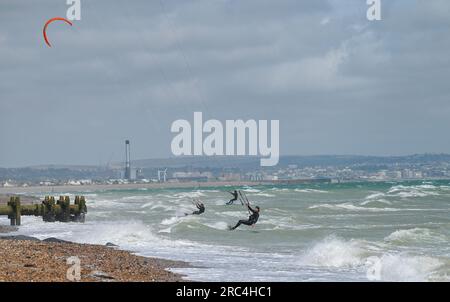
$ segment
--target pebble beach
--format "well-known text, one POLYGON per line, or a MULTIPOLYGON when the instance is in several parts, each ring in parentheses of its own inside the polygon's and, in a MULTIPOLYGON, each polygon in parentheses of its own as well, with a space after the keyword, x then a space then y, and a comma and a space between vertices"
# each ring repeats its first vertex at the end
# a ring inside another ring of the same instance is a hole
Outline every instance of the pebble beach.
MULTIPOLYGON (((0 281, 15 282, 71 282, 67 277, 67 272, 71 265, 67 263, 67 259, 74 256, 80 258, 81 270, 81 282, 175 282, 182 281, 182 276, 168 271, 167 268, 185 266, 185 263, 137 256, 125 251, 118 250, 113 246, 78 244, 53 240, 43 241, 33 238, 20 238, 4 236, 0 238, 0 281)), ((5 230, 5 226, 0 226, 0 232, 5 230)))

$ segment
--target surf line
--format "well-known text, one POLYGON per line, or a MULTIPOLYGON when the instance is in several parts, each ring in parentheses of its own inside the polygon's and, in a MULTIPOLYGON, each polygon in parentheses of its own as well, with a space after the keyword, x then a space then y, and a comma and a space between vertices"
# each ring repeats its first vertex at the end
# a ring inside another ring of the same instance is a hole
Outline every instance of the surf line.
POLYGON ((261 155, 260 166, 274 166, 278 164, 279 160, 279 120, 270 120, 270 134, 269 136, 268 120, 251 120, 244 121, 240 119, 236 120, 226 120, 225 128, 221 121, 213 119, 203 122, 203 117, 202 112, 194 112, 194 123, 192 128, 189 121, 181 119, 174 121, 171 126, 171 133, 179 133, 172 139, 171 148, 173 155, 178 156, 184 155, 189 156, 193 155, 198 156, 220 156, 247 155, 254 156, 261 155), (203 140, 203 133, 210 134, 203 140))

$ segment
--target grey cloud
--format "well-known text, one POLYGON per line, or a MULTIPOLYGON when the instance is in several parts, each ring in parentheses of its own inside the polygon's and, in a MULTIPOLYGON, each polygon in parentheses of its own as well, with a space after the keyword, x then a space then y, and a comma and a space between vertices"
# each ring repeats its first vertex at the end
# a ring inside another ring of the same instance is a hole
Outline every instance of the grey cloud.
POLYGON ((41 33, 43 23, 47 18, 65 14, 65 0, 25 1, 4 0, 0 4, 0 140, 5 147, 0 152, 0 167, 47 163, 96 163, 122 159, 122 141, 129 137, 133 142, 133 155, 137 158, 170 157, 170 123, 178 118, 192 119, 193 111, 202 110, 206 118, 233 119, 239 118, 281 119, 281 154, 324 154, 328 153, 399 154, 422 152, 450 152, 450 143, 445 138, 450 125, 449 51, 450 3, 444 0, 418 1, 383 1, 383 21, 370 23, 365 19, 366 1, 311 0, 259 1, 204 0, 200 1, 132 1, 82 0, 82 20, 72 27, 51 26, 50 33, 54 47, 49 49, 43 45, 41 33))

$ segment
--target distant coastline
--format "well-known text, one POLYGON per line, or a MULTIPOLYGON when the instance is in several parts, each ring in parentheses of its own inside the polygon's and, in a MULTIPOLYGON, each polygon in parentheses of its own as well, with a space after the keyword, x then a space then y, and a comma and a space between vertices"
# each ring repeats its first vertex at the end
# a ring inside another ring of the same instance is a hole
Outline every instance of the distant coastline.
POLYGON ((172 182, 150 183, 134 183, 112 184, 96 184, 74 185, 37 186, 20 186, 0 187, 0 194, 21 194, 32 193, 61 192, 83 192, 109 190, 149 189, 190 188, 224 187, 225 186, 235 187, 244 186, 273 185, 280 184, 307 183, 328 182, 332 180, 312 179, 300 179, 298 180, 274 181, 218 181, 198 182, 194 181, 188 182, 172 182))
POLYGON ((45 186, 12 187, 0 187, 0 194, 21 194, 34 193, 61 192, 83 192, 107 190, 119 190, 142 189, 154 189, 177 188, 203 188, 219 186, 246 186, 268 184, 261 182, 241 182, 237 181, 235 182, 186 182, 146 183, 111 184, 103 184, 73 185, 45 186))
MULTIPOLYGON (((148 189, 169 189, 184 188, 188 189, 216 187, 233 187, 250 186, 273 185, 313 184, 320 183, 333 183, 333 179, 300 179, 296 180, 261 181, 233 181, 187 182, 144 183, 105 184, 66 185, 44 186, 22 186, 0 187, 0 200, 9 195, 18 194, 24 194, 33 199, 32 194, 46 193, 53 192, 58 193, 65 192, 69 193, 102 191, 117 190, 148 189)), ((342 183, 365 182, 376 182, 395 181, 399 182, 437 180, 449 180, 450 178, 446 177, 438 177, 436 178, 399 179, 397 180, 376 180, 372 179, 362 180, 350 180, 338 181, 342 183)))

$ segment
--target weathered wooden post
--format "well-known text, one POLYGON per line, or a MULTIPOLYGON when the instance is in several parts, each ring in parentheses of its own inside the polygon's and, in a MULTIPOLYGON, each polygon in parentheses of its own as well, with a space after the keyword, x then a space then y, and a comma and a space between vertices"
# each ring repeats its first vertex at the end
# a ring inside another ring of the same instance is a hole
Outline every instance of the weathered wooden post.
POLYGON ((56 216, 56 220, 58 221, 65 222, 66 220, 66 212, 67 214, 66 205, 66 199, 64 196, 60 196, 58 201, 57 202, 58 207, 59 205, 59 209, 57 208, 55 208, 56 216))
POLYGON ((10 220, 10 225, 13 226, 20 226, 21 222, 21 212, 20 197, 14 197, 12 196, 7 204, 11 209, 10 210, 10 214, 9 212, 8 217, 10 220))
POLYGON ((70 220, 70 198, 69 196, 65 196, 64 201, 64 207, 62 207, 63 218, 63 222, 69 222, 70 220))
POLYGON ((87 213, 87 208, 85 198, 84 196, 81 196, 80 201, 80 209, 83 213, 87 213))
POLYGON ((87 213, 87 209, 85 200, 84 196, 77 196, 76 195, 74 205, 75 203, 75 215, 74 215, 72 220, 78 222, 85 222, 85 214, 87 213))
POLYGON ((53 196, 45 196, 45 198, 43 202, 44 207, 43 210, 43 220, 46 222, 53 222, 56 220, 55 213, 54 209, 55 201, 53 196))
POLYGON ((10 224, 11 226, 15 226, 16 222, 14 214, 14 209, 15 199, 14 197, 10 197, 10 201, 7 204, 9 208, 8 215, 9 220, 10 218, 10 224))
POLYGON ((20 197, 16 196, 15 199, 15 206, 14 213, 16 217, 16 225, 19 226, 21 225, 21 208, 20 197))

